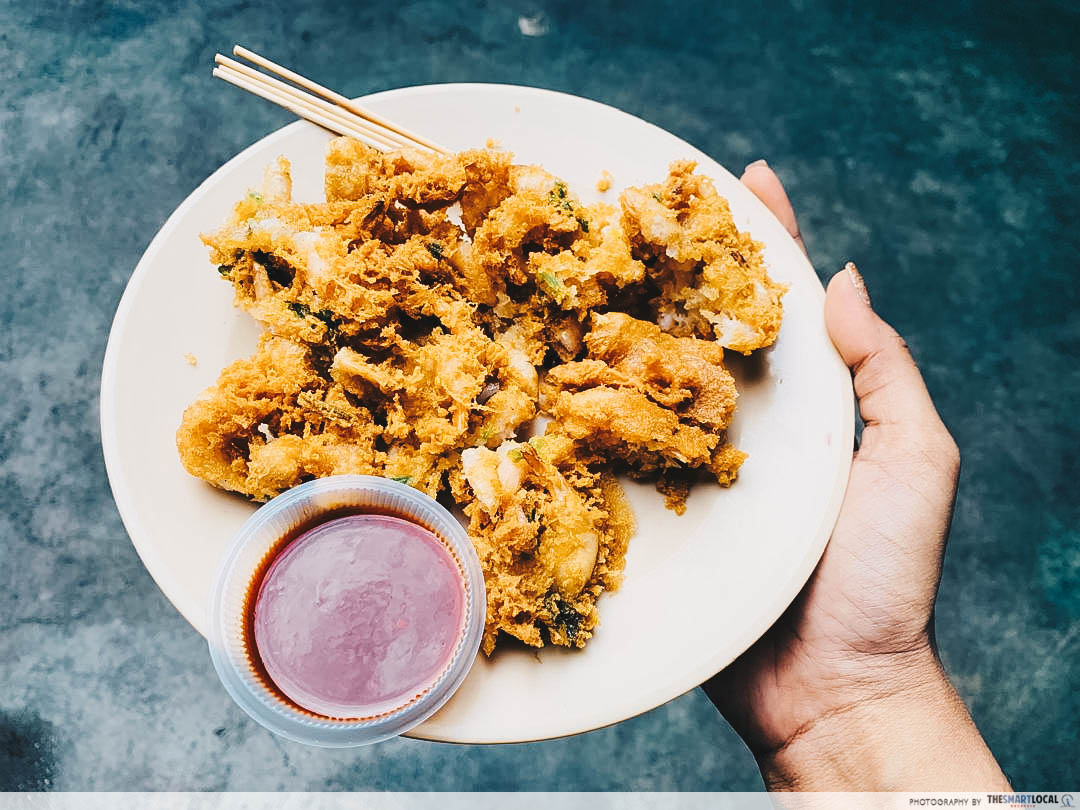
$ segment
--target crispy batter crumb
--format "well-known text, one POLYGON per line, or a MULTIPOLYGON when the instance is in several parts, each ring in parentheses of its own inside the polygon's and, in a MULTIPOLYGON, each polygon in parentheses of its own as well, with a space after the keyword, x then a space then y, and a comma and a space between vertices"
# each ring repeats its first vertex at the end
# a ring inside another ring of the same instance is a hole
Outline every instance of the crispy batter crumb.
POLYGON ((185 353, 184 358, 189 365, 195 367, 198 363, 198 359, 194 354, 189 352, 190 353, 185 353))
POLYGON ((602 192, 607 192, 611 188, 613 181, 613 177, 608 170, 603 170, 596 184, 597 191, 602 192))
POLYGON ((345 472, 389 476, 432 495, 450 496, 464 511, 484 570, 488 599, 483 651, 489 655, 502 634, 532 645, 583 646, 598 626, 598 595, 618 587, 635 518, 613 473, 621 471, 654 481, 670 508, 681 514, 694 480, 704 476, 729 486, 745 456, 725 438, 736 403, 735 384, 723 364, 723 346, 747 352, 776 340, 783 287, 767 278, 759 244, 736 229, 725 202, 689 162, 676 162, 662 184, 624 190, 618 205, 586 205, 558 178, 538 167, 517 165, 489 139, 487 149, 438 156, 414 151, 380 153, 350 138, 332 140, 326 161, 325 204, 294 203, 290 167, 283 158, 267 168, 262 187, 239 200, 229 221, 204 238, 219 275, 234 287, 235 301, 266 328, 255 354, 232 364, 185 411, 176 439, 184 468, 214 485, 262 502, 306 480, 345 472), (545 435, 525 442, 516 437, 541 413, 550 419, 545 435))

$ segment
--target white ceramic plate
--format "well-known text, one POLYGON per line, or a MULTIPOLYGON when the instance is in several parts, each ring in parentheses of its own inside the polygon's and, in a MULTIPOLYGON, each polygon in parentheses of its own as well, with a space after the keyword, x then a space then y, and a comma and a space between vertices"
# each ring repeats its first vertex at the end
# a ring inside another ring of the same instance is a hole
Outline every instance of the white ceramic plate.
MULTIPOLYGON (((808 262, 775 217, 726 170, 690 145, 651 124, 599 103, 543 90, 511 86, 463 84, 405 88, 366 97, 370 108, 451 148, 481 147, 493 137, 522 163, 539 163, 568 182, 586 203, 602 198, 615 202, 623 186, 660 181, 670 160, 692 157, 729 200, 738 225, 764 242, 772 277, 789 284, 781 333, 776 345, 746 362, 730 354, 742 397, 729 435, 749 456, 734 487, 700 486, 692 492, 685 516, 675 516, 650 486, 627 484, 640 526, 627 555, 624 584, 618 592, 600 597, 601 627, 583 652, 549 648, 538 652, 507 644, 489 660, 480 658, 455 698, 412 736, 458 742, 528 741, 582 732, 632 717, 688 691, 731 662, 773 623, 806 582, 824 548, 842 500, 851 458, 854 416, 850 380, 823 327, 823 289, 808 262), (614 187, 603 196, 594 189, 602 169, 614 175, 614 187)), ((259 330, 249 316, 232 306, 232 288, 218 278, 197 235, 217 228, 247 189, 259 186, 264 165, 283 153, 292 161, 297 199, 320 200, 326 132, 299 121, 257 142, 212 174, 169 218, 140 261, 119 304, 105 356, 101 400, 102 439, 110 482, 122 519, 146 567, 173 604, 205 636, 209 587, 221 553, 254 506, 189 476, 179 462, 173 438, 184 408, 228 363, 253 351, 259 330)))

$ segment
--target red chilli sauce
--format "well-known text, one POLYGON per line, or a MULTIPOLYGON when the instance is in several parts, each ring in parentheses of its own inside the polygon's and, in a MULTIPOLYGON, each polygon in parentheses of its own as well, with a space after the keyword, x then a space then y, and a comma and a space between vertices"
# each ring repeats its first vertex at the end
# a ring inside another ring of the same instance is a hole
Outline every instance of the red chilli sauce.
POLYGON ((301 526, 281 539, 268 553, 249 584, 244 613, 244 637, 250 665, 269 690, 286 703, 319 717, 353 720, 372 717, 401 708, 433 685, 450 663, 463 632, 466 607, 466 585, 458 561, 437 535, 421 525, 391 514, 356 513, 340 510, 322 515, 315 525, 301 526))

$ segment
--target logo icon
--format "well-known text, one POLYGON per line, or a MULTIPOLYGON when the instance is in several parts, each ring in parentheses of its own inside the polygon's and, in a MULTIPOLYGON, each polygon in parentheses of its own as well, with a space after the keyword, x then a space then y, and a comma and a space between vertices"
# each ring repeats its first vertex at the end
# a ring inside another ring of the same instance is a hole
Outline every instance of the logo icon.
POLYGON ((1061 803, 1062 807, 1068 807, 1070 808, 1074 807, 1072 794, 1063 794, 1061 798, 1061 803))

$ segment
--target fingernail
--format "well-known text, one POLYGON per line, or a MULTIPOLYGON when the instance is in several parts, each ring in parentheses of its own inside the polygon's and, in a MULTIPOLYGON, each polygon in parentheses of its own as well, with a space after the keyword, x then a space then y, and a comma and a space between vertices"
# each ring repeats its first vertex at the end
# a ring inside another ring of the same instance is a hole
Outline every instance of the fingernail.
POLYGON ((869 306, 871 302, 864 280, 854 263, 849 261, 845 266, 848 275, 860 298, 869 306))
POLYGON ((750 163, 744 168, 744 172, 748 171, 753 168, 758 167, 768 167, 767 161, 763 159, 759 159, 755 161, 750 163))

